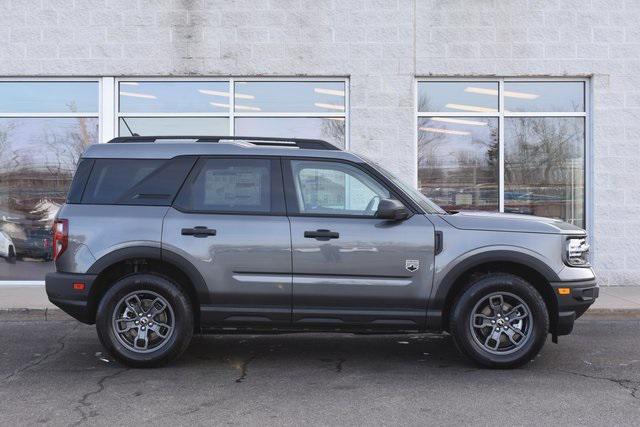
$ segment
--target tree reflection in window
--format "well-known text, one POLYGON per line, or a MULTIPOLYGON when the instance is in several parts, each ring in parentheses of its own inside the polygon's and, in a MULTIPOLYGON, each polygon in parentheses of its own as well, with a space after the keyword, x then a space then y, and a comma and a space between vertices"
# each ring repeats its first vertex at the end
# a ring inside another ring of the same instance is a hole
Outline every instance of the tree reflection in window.
POLYGON ((15 257, 3 256, 0 262, 5 264, 0 270, 0 280, 42 280, 45 273, 52 270, 51 257, 51 227, 53 219, 64 200, 79 158, 87 146, 98 141, 98 119, 89 117, 42 118, 30 117, 26 118, 0 118, 0 231, 3 239, 10 240, 15 249, 15 257))
POLYGON ((497 210, 499 201, 498 186, 499 163, 498 152, 498 120, 494 118, 462 117, 449 118, 441 117, 421 118, 418 122, 418 170, 420 190, 443 208, 449 210, 464 209, 487 210, 497 210))
POLYGON ((505 117, 505 211, 531 214, 563 219, 583 227, 584 177, 584 119, 579 117, 505 117))
POLYGON ((585 156, 586 86, 583 80, 537 80, 527 81, 506 79, 482 80, 418 81, 418 170, 420 190, 442 206, 450 210, 479 209, 497 210, 503 204, 503 211, 559 218, 585 228, 585 156), (499 142, 502 138, 504 156, 499 155, 499 142), (499 188, 500 178, 504 184, 502 193, 499 188), (500 177, 500 169, 505 173, 500 177))

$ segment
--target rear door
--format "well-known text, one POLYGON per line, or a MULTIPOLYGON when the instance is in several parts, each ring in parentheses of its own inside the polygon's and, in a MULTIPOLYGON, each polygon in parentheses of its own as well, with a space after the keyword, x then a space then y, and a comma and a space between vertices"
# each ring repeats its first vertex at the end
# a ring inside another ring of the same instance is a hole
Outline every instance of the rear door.
POLYGON ((209 291, 209 303, 201 306, 201 319, 204 324, 238 326, 263 323, 267 326, 289 325, 291 312, 291 255, 289 222, 285 214, 281 169, 279 159, 236 157, 210 157, 199 159, 164 219, 162 245, 163 251, 170 251, 190 261, 204 278, 209 291))
POLYGON ((349 326, 378 328, 382 327, 414 329, 423 327, 426 317, 426 306, 432 283, 434 254, 434 227, 423 214, 416 214, 403 221, 391 221, 375 218, 378 201, 383 198, 398 198, 393 189, 358 165, 341 161, 292 159, 285 162, 285 187, 287 191, 287 203, 291 224, 293 268, 293 323, 299 325, 340 327, 349 326))

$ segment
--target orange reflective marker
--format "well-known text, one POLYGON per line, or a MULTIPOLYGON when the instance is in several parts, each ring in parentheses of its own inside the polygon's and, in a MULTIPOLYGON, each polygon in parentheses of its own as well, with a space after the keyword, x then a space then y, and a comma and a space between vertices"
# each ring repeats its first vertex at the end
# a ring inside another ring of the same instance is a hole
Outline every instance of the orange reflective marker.
POLYGON ((558 291, 559 295, 569 295, 571 291, 571 289, 569 288, 558 288, 558 291))

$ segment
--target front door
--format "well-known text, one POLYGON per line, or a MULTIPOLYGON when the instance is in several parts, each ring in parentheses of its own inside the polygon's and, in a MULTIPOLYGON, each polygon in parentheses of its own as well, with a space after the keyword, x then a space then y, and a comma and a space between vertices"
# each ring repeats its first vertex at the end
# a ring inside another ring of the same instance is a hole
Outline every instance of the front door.
POLYGON ((201 158, 196 164, 164 220, 162 237, 163 253, 169 251, 182 257, 194 265, 205 281, 209 292, 209 303, 201 305, 201 319, 204 325, 235 326, 263 324, 267 327, 289 325, 291 318, 291 259, 289 222, 285 214, 280 163, 279 159, 257 158, 216 158, 201 158))
POLYGON ((403 221, 389 221, 376 218, 375 214, 380 198, 398 198, 387 185, 356 164, 330 160, 300 160, 292 159, 285 162, 285 186, 287 190, 287 204, 291 225, 293 269, 293 321, 296 326, 345 327, 358 327, 411 329, 422 328, 425 323, 427 299, 432 285, 434 253, 434 227, 424 215, 416 214, 403 221))

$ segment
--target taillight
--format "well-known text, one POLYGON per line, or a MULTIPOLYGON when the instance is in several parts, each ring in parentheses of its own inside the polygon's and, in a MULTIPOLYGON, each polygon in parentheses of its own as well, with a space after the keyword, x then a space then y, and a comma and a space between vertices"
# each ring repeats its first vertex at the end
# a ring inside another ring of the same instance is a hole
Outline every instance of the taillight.
POLYGON ((53 226, 53 257, 54 261, 58 259, 61 254, 65 251, 68 245, 68 220, 64 219, 55 219, 53 226))

